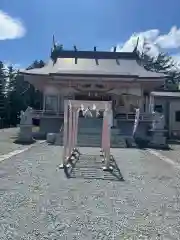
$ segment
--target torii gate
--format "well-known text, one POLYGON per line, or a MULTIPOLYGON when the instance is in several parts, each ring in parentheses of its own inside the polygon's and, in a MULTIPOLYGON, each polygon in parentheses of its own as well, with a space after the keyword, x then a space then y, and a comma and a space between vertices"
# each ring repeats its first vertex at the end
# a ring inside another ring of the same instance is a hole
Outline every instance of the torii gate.
POLYGON ((103 167, 104 172, 105 171, 112 170, 110 166, 110 138, 112 122, 112 102, 110 101, 89 101, 69 100, 64 100, 64 134, 63 143, 64 147, 63 152, 63 164, 59 168, 63 168, 67 167, 67 164, 72 155, 76 150, 77 152, 77 141, 78 127, 79 111, 82 110, 85 116, 88 112, 89 112, 91 116, 91 110, 96 110, 97 112, 102 111, 104 111, 103 117, 102 138, 101 148, 104 156, 105 162, 105 167, 103 167))

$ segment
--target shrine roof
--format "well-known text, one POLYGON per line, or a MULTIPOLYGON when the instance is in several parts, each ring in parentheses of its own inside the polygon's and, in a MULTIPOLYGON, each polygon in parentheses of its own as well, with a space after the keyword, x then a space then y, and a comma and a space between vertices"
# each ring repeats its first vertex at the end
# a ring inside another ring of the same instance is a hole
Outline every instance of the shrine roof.
POLYGON ((155 91, 151 92, 151 95, 157 97, 165 97, 176 98, 180 98, 180 91, 155 91))
POLYGON ((20 70, 21 74, 25 75, 64 76, 90 76, 109 77, 116 78, 120 77, 149 78, 164 78, 165 76, 159 73, 153 72, 147 70, 142 66, 138 65, 138 58, 137 53, 133 52, 120 52, 86 51, 78 51, 63 50, 51 53, 51 58, 47 64, 44 67, 27 70, 20 70))

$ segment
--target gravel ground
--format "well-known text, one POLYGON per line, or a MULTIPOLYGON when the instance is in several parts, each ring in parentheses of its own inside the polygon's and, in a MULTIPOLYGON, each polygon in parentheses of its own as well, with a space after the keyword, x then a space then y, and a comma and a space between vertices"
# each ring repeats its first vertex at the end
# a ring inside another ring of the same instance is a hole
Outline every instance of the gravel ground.
MULTIPOLYGON (((17 133, 18 135, 19 128, 7 128, 5 129, 0 129, 0 155, 8 154, 9 153, 16 150, 20 150, 26 148, 27 146, 28 145, 17 144, 13 142, 17 139, 17 133)), ((33 128, 33 131, 36 131, 36 128, 33 128)))
POLYGON ((0 155, 6 154, 15 150, 19 149, 23 149, 25 147, 22 145, 13 143, 15 140, 17 136, 19 129, 20 128, 9 128, 5 129, 0 129, 0 155))
POLYGON ((170 145, 171 149, 172 150, 167 151, 163 150, 159 150, 158 152, 167 157, 171 159, 178 164, 180 164, 180 144, 172 144, 174 145, 170 145))
MULTIPOLYGON (((112 152, 120 168, 125 181, 105 180, 97 179, 100 171, 95 171, 94 179, 85 179, 85 176, 67 179, 62 170, 57 169, 57 165, 60 163, 62 151, 60 147, 43 144, 39 146, 31 148, 30 150, 10 159, 0 163, 0 240, 6 240, 10 239, 15 240, 43 240, 48 239, 57 240, 96 239, 100 240, 109 239, 180 239, 180 223, 179 219, 180 211, 180 195, 178 189, 180 181, 179 172, 166 163, 145 151, 134 149, 113 149, 112 152)), ((83 148, 84 153, 94 154, 98 153, 98 149, 87 148, 83 148)), ((83 170, 79 168, 79 173, 83 170)))

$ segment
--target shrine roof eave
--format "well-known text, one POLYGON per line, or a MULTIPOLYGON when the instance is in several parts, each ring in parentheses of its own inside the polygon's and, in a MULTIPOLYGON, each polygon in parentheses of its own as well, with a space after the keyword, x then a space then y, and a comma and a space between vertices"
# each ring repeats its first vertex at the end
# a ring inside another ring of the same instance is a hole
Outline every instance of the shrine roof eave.
POLYGON ((50 74, 44 73, 33 73, 20 71, 19 73, 24 76, 28 75, 29 76, 38 76, 45 77, 43 76, 52 77, 83 77, 87 78, 90 77, 90 78, 94 77, 111 78, 123 78, 146 79, 150 79, 165 80, 166 77, 164 76, 144 76, 142 77, 138 75, 132 75, 114 74, 101 74, 77 73, 48 73, 50 74))
POLYGON ((138 75, 130 75, 114 74, 99 74, 79 73, 50 73, 46 74, 40 73, 32 73, 20 71, 19 74, 20 74, 24 76, 28 75, 29 76, 39 76, 56 77, 84 77, 86 78, 91 77, 95 77, 112 78, 138 78, 138 75))
POLYGON ((167 98, 165 99, 170 98, 180 98, 180 91, 154 91, 150 93, 150 95, 155 97, 162 98, 167 98))

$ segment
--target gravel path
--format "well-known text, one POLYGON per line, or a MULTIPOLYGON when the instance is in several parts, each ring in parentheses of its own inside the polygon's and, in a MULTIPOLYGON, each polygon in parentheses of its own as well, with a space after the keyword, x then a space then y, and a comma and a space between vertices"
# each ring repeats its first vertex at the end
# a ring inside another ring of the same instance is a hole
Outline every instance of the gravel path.
POLYGON ((15 150, 19 149, 23 149, 25 147, 22 145, 13 143, 15 140, 17 136, 19 129, 20 128, 9 128, 5 129, 0 129, 0 155, 6 154, 15 150))
POLYGON ((175 163, 180 164, 180 144, 172 144, 174 145, 170 145, 171 149, 171 150, 168 151, 162 150, 157 151, 164 156, 166 156, 168 158, 172 159, 175 163))
MULTIPOLYGON (((179 172, 167 164, 145 151, 134 149, 113 149, 112 152, 120 168, 125 181, 117 181, 90 179, 76 178, 66 179, 64 173, 57 168, 61 158, 61 147, 42 145, 30 149, 30 150, 10 159, 0 163, 0 239, 25 240, 33 239, 38 240, 53 239, 51 240, 102 239, 116 240, 125 239, 180 239, 180 223, 178 217, 180 214, 180 193, 178 189, 180 181, 179 172)), ((85 153, 89 152, 91 154, 98 153, 98 149, 84 148, 85 153)))

